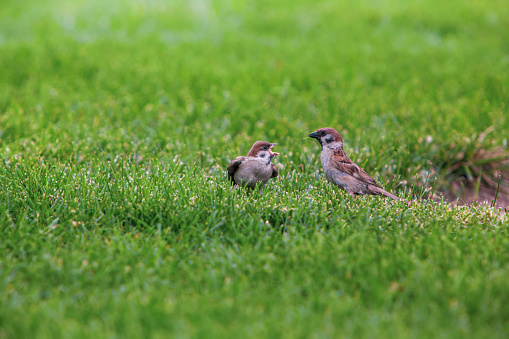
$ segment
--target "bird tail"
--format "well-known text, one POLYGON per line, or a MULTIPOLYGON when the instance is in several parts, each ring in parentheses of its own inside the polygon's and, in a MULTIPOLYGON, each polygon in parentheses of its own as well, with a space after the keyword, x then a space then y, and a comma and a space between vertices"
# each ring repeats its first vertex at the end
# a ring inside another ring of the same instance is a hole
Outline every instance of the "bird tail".
POLYGON ((381 191, 383 192, 381 192, 383 196, 390 198, 394 200, 398 201, 402 200, 400 198, 384 190, 381 191))
POLYGON ((402 200, 400 198, 386 191, 380 187, 377 187, 373 190, 376 195, 381 195, 390 198, 394 200, 398 201, 402 200))
POLYGON ((412 203, 412 201, 406 201, 380 188, 379 187, 377 193, 384 196, 400 202, 405 203, 405 204, 409 208, 412 203))

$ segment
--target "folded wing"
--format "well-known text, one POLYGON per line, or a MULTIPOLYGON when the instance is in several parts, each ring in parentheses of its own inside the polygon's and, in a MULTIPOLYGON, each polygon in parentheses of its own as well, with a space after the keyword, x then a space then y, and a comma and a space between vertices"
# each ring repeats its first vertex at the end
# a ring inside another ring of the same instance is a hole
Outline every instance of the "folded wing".
POLYGON ((331 162, 334 168, 355 178, 364 183, 377 187, 381 188, 372 177, 371 177, 361 168, 350 160, 348 156, 343 151, 336 154, 332 157, 331 162))
POLYGON ((271 164, 272 168, 272 173, 271 178, 276 178, 278 175, 278 170, 275 164, 271 164))
POLYGON ((236 172, 243 161, 246 160, 246 157, 242 156, 240 156, 231 161, 227 168, 228 178, 234 187, 236 184, 236 183, 234 179, 235 172, 236 172))

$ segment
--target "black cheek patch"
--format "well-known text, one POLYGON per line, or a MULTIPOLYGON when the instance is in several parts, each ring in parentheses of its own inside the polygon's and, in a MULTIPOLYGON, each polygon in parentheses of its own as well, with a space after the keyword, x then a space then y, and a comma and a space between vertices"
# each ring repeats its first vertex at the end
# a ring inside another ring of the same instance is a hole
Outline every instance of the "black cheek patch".
POLYGON ((326 142, 329 143, 335 140, 335 139, 332 135, 328 135, 325 139, 326 142))

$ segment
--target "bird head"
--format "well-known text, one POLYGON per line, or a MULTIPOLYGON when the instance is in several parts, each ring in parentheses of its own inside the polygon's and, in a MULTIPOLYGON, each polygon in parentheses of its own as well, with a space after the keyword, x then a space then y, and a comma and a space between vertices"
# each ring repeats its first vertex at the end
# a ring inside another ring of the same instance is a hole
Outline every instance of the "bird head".
POLYGON ((339 143, 343 144, 343 140, 342 137, 335 129, 331 128, 321 128, 316 131, 309 134, 308 136, 312 138, 314 138, 318 140, 322 146, 322 147, 328 144, 339 143))
POLYGON ((272 152, 272 148, 278 144, 276 143, 271 143, 264 141, 258 141, 254 143, 247 156, 250 157, 257 157, 272 160, 275 156, 280 154, 276 152, 272 152))

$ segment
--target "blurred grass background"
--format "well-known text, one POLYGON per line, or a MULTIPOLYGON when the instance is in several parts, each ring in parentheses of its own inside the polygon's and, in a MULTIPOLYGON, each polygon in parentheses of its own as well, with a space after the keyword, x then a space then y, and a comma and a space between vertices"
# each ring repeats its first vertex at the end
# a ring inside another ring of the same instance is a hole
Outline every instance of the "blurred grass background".
MULTIPOLYGON (((489 139, 498 144, 507 143, 507 93, 509 54, 507 49, 508 7, 504 1, 441 2, 421 1, 404 4, 389 1, 353 2, 346 1, 313 3, 304 1, 279 2, 205 1, 129 1, 97 2, 35 1, 3 3, 1 15, 1 72, 2 145, 16 151, 21 139, 48 138, 47 142, 58 140, 116 144, 118 140, 150 138, 149 147, 164 145, 192 162, 199 149, 210 156, 209 166, 224 154, 227 144, 247 146, 256 138, 279 139, 282 147, 301 147, 301 142, 291 140, 321 126, 332 126, 342 131, 351 145, 394 154, 394 148, 403 147, 414 152, 415 159, 398 159, 395 171, 400 174, 417 163, 424 165, 430 151, 425 145, 426 137, 440 148, 452 142, 463 143, 463 137, 482 132, 492 125, 496 128, 489 139), (185 151, 177 142, 185 142, 185 151)), ((57 155, 65 157, 78 150, 69 149, 57 155)))

